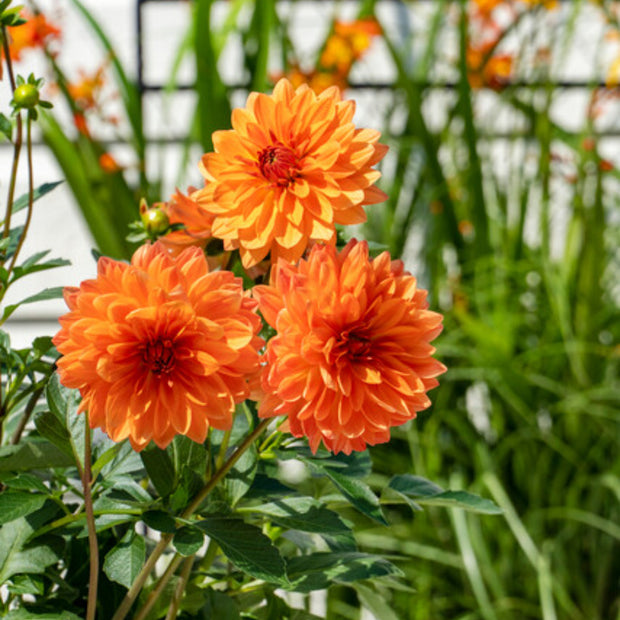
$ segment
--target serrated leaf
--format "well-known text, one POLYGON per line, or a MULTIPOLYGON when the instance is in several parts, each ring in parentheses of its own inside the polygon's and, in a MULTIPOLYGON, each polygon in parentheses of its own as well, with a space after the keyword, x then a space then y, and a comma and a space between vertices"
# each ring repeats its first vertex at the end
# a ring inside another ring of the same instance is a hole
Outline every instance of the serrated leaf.
POLYGON ((145 563, 146 547, 144 537, 135 534, 134 530, 129 530, 117 545, 106 554, 105 560, 103 566, 103 570, 110 580, 118 583, 129 589, 145 563))
POLYGON ((44 469, 56 467, 66 467, 74 464, 73 460, 48 441, 34 438, 30 438, 19 445, 0 448, 0 472, 7 471, 27 471, 35 469, 44 469))
POLYGON ((201 548, 204 543, 204 533, 196 528, 189 526, 185 526, 178 529, 175 533, 172 543, 178 553, 184 556, 189 556, 193 555, 201 548))
POLYGON ((308 592, 314 590, 327 588, 333 582, 346 583, 390 575, 402 575, 401 571, 394 565, 380 556, 355 552, 334 553, 330 552, 322 552, 314 554, 294 557, 288 563, 288 569, 289 579, 292 585, 289 589, 300 592, 308 592))
POLYGON ((44 545, 25 547, 25 543, 35 531, 35 527, 22 517, 0 528, 0 583, 6 583, 8 579, 14 575, 23 573, 40 574, 44 573, 47 567, 56 562, 59 558, 52 549, 44 545))
POLYGON ((488 514, 499 514, 503 511, 492 501, 465 491, 445 491, 438 485, 424 478, 408 474, 394 476, 390 481, 388 487, 396 491, 407 499, 412 496, 415 500, 414 505, 432 505, 450 507, 458 507, 473 512, 488 514))
POLYGON ((78 391, 67 388, 61 384, 57 373, 51 376, 46 389, 46 395, 48 404, 52 413, 56 415, 60 422, 64 424, 69 436, 69 440, 75 460, 83 466, 85 438, 85 430, 86 422, 83 415, 77 413, 78 408, 80 401, 80 395, 78 391))
POLYGON ((268 537, 264 535, 260 529, 239 519, 231 518, 207 518, 195 524, 220 545, 222 551, 240 570, 255 578, 284 586, 288 584, 284 561, 279 551, 268 537))
POLYGON ((43 411, 35 418, 35 425, 40 434, 47 439, 62 451, 70 457, 73 457, 73 450, 71 445, 69 433, 66 428, 56 415, 49 411, 43 411))
POLYGON ((330 479, 345 498, 357 509, 362 513, 384 525, 388 525, 380 506, 379 499, 373 492, 368 485, 356 478, 352 478, 342 473, 337 472, 328 467, 326 467, 321 463, 313 462, 303 458, 302 461, 310 466, 312 470, 325 475, 330 479))
POLYGON ((241 456, 227 475, 224 482, 223 488, 230 505, 234 507, 237 503, 249 490, 253 482, 257 468, 257 451, 256 447, 253 443, 241 456))
POLYGON ((280 499, 244 509, 250 511, 267 516, 277 523, 285 527, 308 532, 323 533, 342 533, 349 532, 350 528, 343 522, 338 514, 330 510, 323 504, 317 500, 307 497, 293 497, 280 499))
POLYGON ((4 484, 11 489, 32 490, 46 494, 50 491, 48 489, 40 478, 34 475, 25 473, 21 473, 16 476, 8 479, 4 481, 4 484))
POLYGON ((24 517, 41 508, 47 499, 46 495, 9 490, 0 493, 0 525, 13 521, 21 517, 24 517))
POLYGON ((176 530, 176 523, 174 517, 168 513, 156 510, 145 511, 142 517, 142 519, 148 527, 157 531, 168 533, 174 533, 176 530))

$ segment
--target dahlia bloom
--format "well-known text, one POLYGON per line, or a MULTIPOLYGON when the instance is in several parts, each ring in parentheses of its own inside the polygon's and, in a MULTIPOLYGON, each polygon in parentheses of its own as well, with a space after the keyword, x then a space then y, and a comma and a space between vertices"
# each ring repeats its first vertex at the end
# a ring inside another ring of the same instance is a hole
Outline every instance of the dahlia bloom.
POLYGON ((61 328, 52 341, 63 356, 57 361, 61 382, 67 387, 79 389, 83 398, 78 411, 88 410, 91 428, 99 427, 117 442, 128 437, 134 449, 141 450, 152 440, 164 449, 177 434, 183 434, 198 442, 205 440, 209 426, 219 429, 231 429, 235 405, 249 396, 249 380, 258 373, 261 322, 256 312, 256 301, 244 294, 241 281, 226 271, 210 272, 201 249, 189 248, 174 259, 159 242, 139 248, 129 264, 106 258, 99 258, 97 279, 83 281, 79 288, 65 288, 65 299, 70 311, 60 318, 61 328))
POLYGON ((317 95, 305 84, 295 90, 287 79, 280 79, 271 95, 250 93, 246 108, 233 110, 232 129, 213 133, 214 152, 203 156, 200 167, 207 185, 196 193, 196 199, 205 210, 214 214, 212 235, 224 240, 226 250, 239 248, 244 267, 248 268, 260 262, 270 253, 273 264, 280 256, 288 262, 295 262, 302 256, 310 241, 335 242, 335 224, 355 224, 367 220, 362 206, 383 201, 387 196, 373 185, 381 174, 372 168, 385 154, 387 147, 378 143, 379 132, 368 129, 356 129, 352 121, 355 108, 354 101, 342 101, 339 89, 332 87, 317 95))
POLYGON ((371 260, 366 242, 351 241, 339 254, 334 246, 314 245, 307 259, 294 266, 281 261, 275 268, 270 286, 257 286, 253 290, 259 301, 259 308, 266 320, 278 333, 267 343, 262 380, 264 396, 259 409, 259 417, 288 416, 288 428, 295 437, 306 436, 315 452, 321 441, 333 453, 365 450, 366 446, 389 441, 391 427, 402 424, 430 405, 426 392, 438 384, 437 378, 446 368, 432 356, 436 349, 429 343, 442 331, 442 315, 428 310, 427 292, 417 288, 415 278, 405 271, 401 261, 392 261, 387 252, 371 260))

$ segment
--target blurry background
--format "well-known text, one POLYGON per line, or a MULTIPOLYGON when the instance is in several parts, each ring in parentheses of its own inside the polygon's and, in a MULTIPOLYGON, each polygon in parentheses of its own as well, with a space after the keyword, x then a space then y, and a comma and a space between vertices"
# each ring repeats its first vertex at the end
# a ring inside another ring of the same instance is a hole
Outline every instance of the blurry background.
MULTIPOLYGON (((446 315, 438 353, 450 369, 432 396, 435 406, 396 432, 389 446, 372 449, 377 489, 394 473, 410 472, 494 499, 505 510, 501 518, 432 510, 414 516, 402 507, 389 508, 392 526, 375 530, 360 522, 357 537, 364 550, 388 552, 406 575, 402 591, 376 583, 332 588, 327 597, 327 618, 483 619, 606 620, 619 617, 620 557, 618 427, 620 172, 620 2, 531 0, 319 1, 41 0, 27 4, 36 24, 13 29, 16 71, 44 76, 54 109, 44 117, 35 156, 36 184, 64 179, 64 184, 38 202, 24 256, 46 248, 73 264, 15 286, 7 303, 36 292, 43 286, 74 285, 96 273, 91 247, 121 259, 131 255, 127 224, 138 218, 138 200, 165 201, 175 189, 202 183, 197 164, 202 153, 211 149, 210 132, 229 127, 231 107, 244 105, 248 90, 269 90, 280 75, 320 90, 334 84, 357 102, 356 124, 380 129, 391 150, 381 167, 388 203, 367 208, 370 224, 354 232, 401 257, 431 295, 431 305, 446 315)), ((24 306, 6 325, 14 344, 25 346, 37 335, 54 334, 65 304, 56 301, 24 306)), ((7 171, 12 148, 0 141, 0 166, 7 171)), ((0 94, 4 105, 11 98, 6 80, 0 94)))

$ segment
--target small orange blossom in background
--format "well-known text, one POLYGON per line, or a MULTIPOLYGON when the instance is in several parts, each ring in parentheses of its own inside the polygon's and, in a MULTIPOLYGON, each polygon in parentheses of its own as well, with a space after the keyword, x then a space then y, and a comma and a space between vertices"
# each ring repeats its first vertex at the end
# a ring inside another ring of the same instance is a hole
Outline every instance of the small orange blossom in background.
POLYGON ((335 242, 335 224, 357 224, 367 220, 362 206, 383 201, 388 196, 374 185, 381 174, 372 167, 386 154, 387 146, 378 143, 380 132, 369 129, 356 129, 353 123, 355 102, 342 100, 340 90, 334 87, 318 95, 304 84, 295 91, 288 80, 282 79, 277 84, 272 95, 250 93, 246 108, 233 110, 232 129, 213 133, 214 152, 202 156, 201 168, 207 184, 193 196, 203 208, 214 215, 212 236, 222 239, 226 250, 239 249, 244 267, 248 268, 260 263, 270 252, 272 263, 281 257, 290 262, 298 261, 311 241, 335 242))
POLYGON ((439 384, 436 378, 446 368, 432 356, 436 349, 429 343, 442 331, 442 315, 428 310, 427 292, 417 288, 415 278, 405 271, 401 261, 392 261, 387 251, 373 260, 369 259, 367 242, 351 241, 339 254, 334 246, 316 244, 306 260, 302 259, 296 267, 281 260, 274 269, 270 286, 260 285, 253 289, 264 318, 278 333, 267 343, 262 381, 264 396, 259 409, 259 417, 287 416, 288 428, 295 437, 306 436, 315 453, 321 441, 333 453, 365 450, 366 446, 389 441, 391 427, 402 424, 430 405, 426 392, 439 384))
POLYGON ((250 396, 250 383, 259 370, 259 349, 264 343, 257 335, 262 323, 255 311, 257 302, 243 292, 241 280, 228 271, 209 272, 205 256, 199 248, 188 248, 175 259, 158 243, 139 248, 129 264, 106 258, 99 258, 97 279, 83 281, 79 288, 65 288, 65 299, 70 311, 60 318, 61 328, 53 340, 62 357, 57 361, 61 382, 68 388, 79 388, 83 398, 78 411, 88 411, 90 427, 99 427, 117 442, 128 437, 134 449, 141 450, 152 440, 162 449, 179 433, 198 442, 204 442, 209 427, 231 429, 235 405, 250 396))
POLYGON ((25 10, 21 12, 20 16, 27 21, 23 24, 9 28, 9 50, 11 60, 16 61, 21 60, 22 52, 28 49, 42 48, 53 40, 61 38, 61 29, 48 21, 44 14, 40 13, 33 15, 29 11, 25 10))

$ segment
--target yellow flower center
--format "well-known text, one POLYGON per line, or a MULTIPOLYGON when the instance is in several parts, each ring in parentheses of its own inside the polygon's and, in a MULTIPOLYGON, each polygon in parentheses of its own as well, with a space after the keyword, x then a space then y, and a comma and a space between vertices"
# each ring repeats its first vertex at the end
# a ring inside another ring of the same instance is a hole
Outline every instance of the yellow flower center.
POLYGON ((142 359, 150 371, 157 375, 164 373, 170 373, 173 369, 175 365, 175 359, 173 343, 170 339, 159 339, 153 342, 149 342, 142 346, 142 359))
POLYGON ((260 171, 264 178, 270 182, 282 187, 286 187, 296 179, 300 174, 297 158, 294 152, 289 148, 281 144, 277 144, 263 149, 258 156, 258 163, 260 171))

